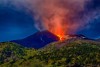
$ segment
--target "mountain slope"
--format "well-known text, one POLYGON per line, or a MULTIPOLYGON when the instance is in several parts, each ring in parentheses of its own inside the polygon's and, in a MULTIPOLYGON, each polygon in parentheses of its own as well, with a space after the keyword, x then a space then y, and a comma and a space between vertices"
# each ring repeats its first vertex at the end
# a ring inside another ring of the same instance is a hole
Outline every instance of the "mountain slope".
POLYGON ((38 32, 26 38, 21 40, 15 40, 10 42, 14 42, 22 45, 23 46, 31 48, 36 48, 37 49, 43 47, 48 44, 55 41, 58 41, 59 39, 57 36, 48 31, 41 31, 43 32, 38 32))
POLYGON ((28 48, 24 48, 24 47, 18 45, 18 44, 12 43, 6 42, 8 43, 1 43, 0 46, 0 58, 3 62, 0 63, 0 67, 81 67, 85 66, 85 67, 89 66, 92 67, 96 66, 94 67, 100 66, 100 42, 98 42, 90 40, 82 40, 76 39, 78 40, 73 40, 69 42, 67 40, 65 41, 56 42, 49 44, 45 47, 37 50, 37 49, 28 48), (62 44, 64 45, 59 48, 58 47, 59 45, 63 45, 62 44), (2 60, 2 55, 4 55, 4 60, 3 58, 2 60), (10 50, 11 54, 9 56, 9 52, 10 50), (6 58, 10 60, 5 61, 6 58), (10 59, 8 58, 12 58, 13 59, 10 59), (6 52, 6 53, 3 52, 7 51, 6 52), (13 58, 11 57, 15 57, 13 58), (5 56, 6 55, 8 56, 5 56))

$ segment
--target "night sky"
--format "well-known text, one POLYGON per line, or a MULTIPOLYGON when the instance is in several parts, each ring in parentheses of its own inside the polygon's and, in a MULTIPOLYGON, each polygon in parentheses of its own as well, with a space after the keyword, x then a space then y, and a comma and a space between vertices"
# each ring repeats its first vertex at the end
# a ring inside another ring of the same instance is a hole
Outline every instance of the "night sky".
POLYGON ((95 15, 92 19, 91 18, 89 22, 90 22, 88 26, 85 27, 88 27, 83 29, 83 30, 77 32, 83 34, 90 38, 97 38, 95 39, 100 38, 100 0, 91 0, 91 2, 89 3, 87 3, 86 7, 85 5, 86 11, 87 13, 91 12, 95 12, 96 13, 96 17, 95 15))
MULTIPOLYGON (((34 24, 35 22, 33 17, 31 13, 32 12, 28 12, 24 10, 26 8, 20 9, 18 9, 12 6, 7 6, 7 5, 5 6, 1 4, 0 5, 0 42, 14 40, 21 39, 33 34, 37 32, 38 31, 39 31, 35 26, 34 24)), ((100 0, 90 0, 92 1, 86 4, 88 5, 85 5, 85 11, 82 13, 88 13, 92 11, 95 11, 93 12, 97 11, 96 14, 96 16, 92 19, 90 20, 92 21, 89 21, 88 25, 82 29, 76 32, 78 34, 82 34, 90 38, 99 38, 100 36, 100 13, 99 8, 100 10, 100 0)))
POLYGON ((36 31, 37 33, 37 30, 34 26, 34 21, 31 15, 30 15, 23 11, 20 11, 10 7, 2 7, 1 5, 0 10, 0 41, 6 41, 20 39, 24 38, 35 33, 36 31))

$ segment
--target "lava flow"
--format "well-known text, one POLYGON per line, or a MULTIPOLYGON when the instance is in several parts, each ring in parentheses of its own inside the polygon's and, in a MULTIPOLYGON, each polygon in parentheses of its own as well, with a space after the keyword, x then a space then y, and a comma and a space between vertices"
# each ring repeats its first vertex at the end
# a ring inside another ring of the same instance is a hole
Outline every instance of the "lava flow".
POLYGON ((59 37, 59 41, 60 39, 61 41, 65 39, 64 38, 65 34, 63 33, 65 33, 64 30, 63 30, 61 25, 57 26, 56 24, 56 26, 52 31, 52 33, 59 37))
POLYGON ((60 35, 56 35, 60 38, 58 39, 62 41, 63 40, 64 40, 62 36, 60 35))
POLYGON ((64 41, 64 35, 65 37, 64 30, 62 28, 61 24, 59 27, 55 27, 55 31, 54 29, 53 32, 51 33, 53 33, 60 38, 58 39, 62 41, 63 39, 64 41))
POLYGON ((54 19, 50 21, 52 22, 46 22, 45 25, 48 30, 54 34, 59 37, 59 40, 64 40, 64 38, 66 31, 65 29, 67 29, 66 26, 67 28, 67 24, 62 24, 63 22, 62 18, 63 20, 63 18, 57 15, 57 16, 52 18, 54 19), (50 24, 54 26, 49 26, 50 24))

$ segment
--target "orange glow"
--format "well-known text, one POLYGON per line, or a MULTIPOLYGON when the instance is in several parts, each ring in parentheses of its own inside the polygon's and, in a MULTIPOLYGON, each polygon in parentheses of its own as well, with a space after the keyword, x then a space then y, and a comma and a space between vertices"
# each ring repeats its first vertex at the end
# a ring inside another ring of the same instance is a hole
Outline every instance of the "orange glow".
MULTIPOLYGON (((39 14, 42 21, 43 22, 41 26, 43 25, 44 28, 54 34, 60 38, 60 40, 64 40, 64 37, 67 32, 68 34, 68 31, 67 31, 69 27, 68 23, 71 22, 67 19, 69 19, 69 9, 66 9, 58 4, 58 0, 57 2, 54 0, 49 0, 51 1, 48 0, 44 1, 44 3, 41 3, 41 7, 40 4, 38 8, 40 8, 39 14)), ((37 15, 36 19, 38 17, 37 15)))
POLYGON ((63 40, 64 35, 65 31, 64 29, 63 31, 63 25, 56 25, 55 30, 53 30, 53 32, 51 33, 53 33, 59 37, 61 41, 62 40, 63 40))
POLYGON ((56 35, 61 39, 59 40, 63 40, 65 38, 63 38, 66 32, 65 33, 66 30, 64 29, 67 29, 65 25, 67 24, 63 25, 65 24, 61 24, 64 23, 62 21, 62 17, 58 16, 52 18, 54 19, 50 21, 52 22, 46 22, 45 25, 48 30, 49 31, 56 35), (50 24, 54 25, 52 26, 47 26, 50 24))
POLYGON ((47 30, 58 36, 60 39, 60 40, 64 40, 64 38, 63 38, 66 32, 67 28, 66 29, 67 25, 65 24, 63 24, 63 17, 59 16, 60 15, 56 15, 52 17, 54 19, 52 19, 49 21, 48 22, 45 18, 44 21, 45 19, 45 24, 44 22, 46 29, 47 27, 47 30), (49 26, 50 25, 52 26, 49 26))
POLYGON ((63 37, 59 35, 57 35, 59 38, 59 40, 63 40, 63 37))
POLYGON ((76 29, 76 26, 75 28, 76 25, 72 26, 74 25, 69 23, 71 23, 70 19, 70 15, 73 15, 70 13, 70 9, 66 9, 60 5, 59 6, 58 2, 54 2, 54 0, 51 1, 51 0, 50 1, 50 2, 47 0, 45 2, 41 4, 42 5, 37 8, 40 8, 39 14, 40 16, 37 15, 36 18, 39 18, 37 17, 41 18, 41 19, 43 23, 39 25, 40 29, 43 25, 44 31, 46 29, 47 30, 59 37, 60 41, 61 40, 67 39, 67 36, 65 39, 65 34, 69 34, 67 33, 72 29, 70 28, 74 29, 72 28, 76 29))
MULTIPOLYGON (((34 10, 35 10, 33 13, 34 14, 34 18, 36 22, 36 26, 40 31, 44 30, 48 30, 50 32, 54 34, 60 38, 60 40, 64 40, 69 38, 70 37, 66 36, 66 34, 70 33, 74 33, 78 30, 76 29, 80 29, 80 27, 84 26, 86 26, 80 23, 81 21, 79 16, 75 14, 77 14, 81 11, 84 10, 83 7, 84 9, 83 5, 80 5, 84 3, 83 1, 75 0, 76 1, 72 0, 74 1, 68 0, 42 0, 44 1, 39 0, 41 1, 33 4, 36 4, 36 9, 37 10, 33 9, 34 10), (74 8, 78 8, 76 7, 81 8, 82 8, 82 10, 80 9, 78 10, 74 8), (75 1, 75 5, 74 3, 75 1), (77 2, 77 6, 76 4, 77 2), (81 2, 83 3, 80 3, 81 2), (78 21, 80 22, 77 22, 78 21)), ((35 6, 33 7, 31 8, 34 8, 35 6)))

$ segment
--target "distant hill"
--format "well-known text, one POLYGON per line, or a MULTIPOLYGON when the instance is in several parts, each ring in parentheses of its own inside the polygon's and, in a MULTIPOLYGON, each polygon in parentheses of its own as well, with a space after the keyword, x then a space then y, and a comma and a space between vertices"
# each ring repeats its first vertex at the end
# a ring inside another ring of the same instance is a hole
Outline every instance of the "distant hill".
POLYGON ((59 39, 57 36, 48 31, 41 31, 43 32, 38 32, 24 39, 11 41, 12 42, 14 42, 22 45, 23 46, 31 48, 36 48, 37 49, 43 47, 48 44, 52 42, 58 41, 59 39))
POLYGON ((99 41, 100 43, 100 38, 95 41, 99 41))
POLYGON ((12 42, 8 42, 0 43, 0 67, 100 67, 100 42, 95 41, 91 40, 77 39, 70 39, 68 40, 55 42, 51 43, 44 47, 40 49, 28 48, 21 46, 18 44, 12 42), (61 46, 62 45, 64 46, 61 46))

